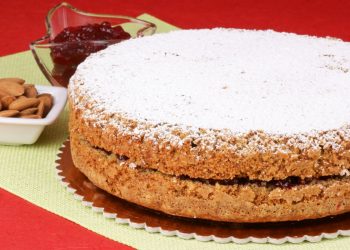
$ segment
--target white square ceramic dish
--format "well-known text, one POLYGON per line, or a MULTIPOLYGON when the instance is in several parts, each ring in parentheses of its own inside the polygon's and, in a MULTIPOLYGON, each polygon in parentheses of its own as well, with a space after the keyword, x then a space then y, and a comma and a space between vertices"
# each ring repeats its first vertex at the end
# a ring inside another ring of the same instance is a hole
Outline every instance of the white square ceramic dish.
POLYGON ((52 108, 46 117, 42 119, 33 119, 11 118, 4 118, 0 117, 0 144, 10 145, 31 144, 35 143, 41 134, 44 129, 46 125, 52 124, 57 118, 63 109, 66 103, 67 99, 67 89, 62 87, 57 87, 36 85, 39 94, 42 93, 49 93, 53 96, 54 100, 54 104, 52 108))

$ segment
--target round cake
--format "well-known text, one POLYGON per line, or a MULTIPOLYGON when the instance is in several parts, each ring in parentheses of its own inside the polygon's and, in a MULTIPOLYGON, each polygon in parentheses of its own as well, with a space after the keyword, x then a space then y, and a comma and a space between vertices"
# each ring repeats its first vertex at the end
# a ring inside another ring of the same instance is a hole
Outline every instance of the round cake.
POLYGON ((118 197, 139 205, 176 216, 231 222, 261 222, 290 221, 319 218, 344 213, 350 210, 350 44, 337 39, 316 37, 271 31, 228 29, 217 28, 210 30, 183 30, 126 41, 109 47, 88 57, 78 68, 69 85, 70 125, 71 152, 75 166, 97 186, 118 197))

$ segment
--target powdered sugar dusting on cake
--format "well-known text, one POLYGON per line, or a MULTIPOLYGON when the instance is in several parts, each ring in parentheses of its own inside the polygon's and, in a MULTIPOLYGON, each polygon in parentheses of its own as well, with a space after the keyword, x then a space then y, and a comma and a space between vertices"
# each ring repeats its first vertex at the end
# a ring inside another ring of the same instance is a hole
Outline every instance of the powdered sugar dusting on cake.
MULTIPOLYGON (((277 139, 284 134, 291 138, 285 145, 327 145, 335 149, 340 146, 342 137, 349 138, 350 90, 350 44, 337 40, 268 31, 256 31, 229 29, 214 29, 212 30, 186 30, 132 40, 111 46, 105 50, 92 55, 80 65, 70 84, 71 98, 81 107, 91 106, 90 110, 83 109, 85 117, 93 119, 102 126, 113 124, 126 133, 149 138, 167 137, 172 143, 181 145, 186 139, 200 138, 202 142, 212 146, 225 141, 218 138, 218 134, 239 134, 246 135, 254 131, 261 131, 249 136, 249 142, 263 148, 263 143, 259 143, 265 133, 277 139), (131 129, 117 120, 115 124, 112 116, 117 114, 125 118, 144 122, 131 129), (189 131, 184 138, 169 132, 174 130, 189 131), (79 100, 73 95, 79 89, 79 100), (207 131, 205 135, 200 132, 201 128, 207 131), (311 137, 315 138, 313 143, 311 137)), ((248 144, 242 150, 250 149, 248 144)), ((283 150, 278 142, 279 150, 283 150)))

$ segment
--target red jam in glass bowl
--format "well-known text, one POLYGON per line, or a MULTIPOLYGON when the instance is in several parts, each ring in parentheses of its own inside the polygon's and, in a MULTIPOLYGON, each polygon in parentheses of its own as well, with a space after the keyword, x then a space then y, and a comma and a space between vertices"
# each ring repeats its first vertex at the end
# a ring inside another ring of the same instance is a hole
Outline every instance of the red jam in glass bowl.
POLYGON ((35 59, 40 69, 53 86, 67 86, 70 78, 74 73, 78 65, 88 56, 93 53, 103 49, 110 45, 129 39, 154 34, 156 26, 152 23, 139 19, 126 16, 90 13, 79 10, 67 3, 63 2, 50 10, 46 18, 47 34, 43 37, 32 42, 30 46, 35 59))
POLYGON ((55 79, 63 83, 68 83, 69 79, 74 73, 78 65, 85 60, 86 57, 93 53, 106 48, 109 45, 125 40, 130 39, 131 35, 125 31, 121 26, 112 27, 109 22, 103 22, 100 24, 88 24, 80 26, 68 27, 64 29, 58 34, 55 37, 51 42, 60 45, 52 47, 50 55, 53 61, 54 65, 52 74, 55 79), (97 43, 94 41, 106 41, 109 43, 97 43))
POLYGON ((96 52, 107 47, 107 44, 98 44, 88 41, 105 40, 114 40, 115 42, 131 38, 130 34, 124 31, 124 29, 120 26, 112 27, 109 22, 104 22, 100 24, 87 24, 82 26, 72 27, 68 27, 62 30, 52 41, 54 43, 59 43, 62 45, 51 48, 51 56, 54 62, 58 64, 78 64, 82 62, 89 54, 96 52))

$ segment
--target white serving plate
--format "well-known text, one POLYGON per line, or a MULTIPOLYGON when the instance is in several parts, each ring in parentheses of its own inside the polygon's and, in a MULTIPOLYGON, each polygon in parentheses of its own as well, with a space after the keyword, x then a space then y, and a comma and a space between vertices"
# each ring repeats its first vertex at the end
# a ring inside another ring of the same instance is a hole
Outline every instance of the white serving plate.
POLYGON ((52 124, 57 118, 63 109, 66 103, 67 99, 67 89, 62 87, 57 87, 36 85, 39 94, 42 93, 48 93, 52 95, 54 99, 54 103, 52 108, 46 117, 42 119, 33 119, 11 118, 4 118, 0 117, 0 144, 11 145, 32 144, 36 142, 39 137, 46 126, 52 124))

